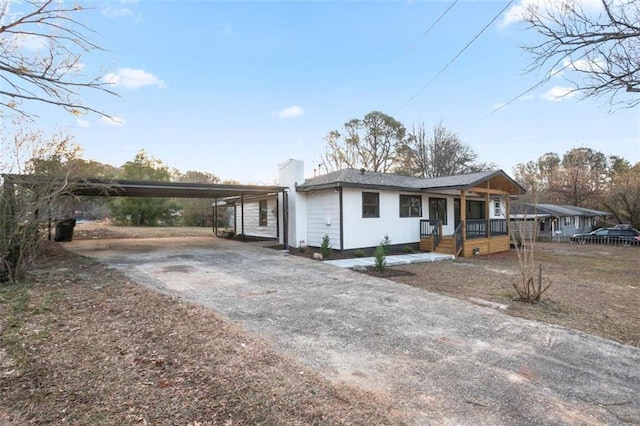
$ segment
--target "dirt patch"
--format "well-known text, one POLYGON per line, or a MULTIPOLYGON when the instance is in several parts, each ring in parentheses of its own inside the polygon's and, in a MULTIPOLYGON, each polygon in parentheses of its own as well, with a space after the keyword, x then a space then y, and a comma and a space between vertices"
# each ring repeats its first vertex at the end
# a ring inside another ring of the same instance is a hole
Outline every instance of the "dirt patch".
POLYGON ((80 223, 75 226, 73 236, 74 240, 116 239, 135 238, 152 238, 175 237, 188 237, 209 236, 213 237, 213 232, 211 228, 193 227, 135 227, 117 226, 113 225, 109 222, 89 222, 87 223, 80 223))
POLYGON ((208 309, 157 293, 128 280, 120 273, 89 260, 61 250, 59 244, 51 243, 26 283, 0 287, 0 424, 185 424, 395 424, 403 421, 381 397, 345 386, 332 385, 301 364, 274 352, 267 343, 246 333, 208 309))
POLYGON ((518 279, 517 260, 514 251, 471 258, 459 258, 454 261, 407 265, 389 268, 414 274, 387 276, 392 280, 470 301, 480 299, 508 306, 506 312, 512 315, 559 325, 582 331, 634 346, 640 347, 640 312, 637 307, 640 296, 640 250, 635 247, 613 247, 551 243, 539 243, 536 249, 536 258, 543 268, 543 279, 553 284, 543 296, 542 302, 534 305, 515 301, 516 294, 512 284, 518 279))

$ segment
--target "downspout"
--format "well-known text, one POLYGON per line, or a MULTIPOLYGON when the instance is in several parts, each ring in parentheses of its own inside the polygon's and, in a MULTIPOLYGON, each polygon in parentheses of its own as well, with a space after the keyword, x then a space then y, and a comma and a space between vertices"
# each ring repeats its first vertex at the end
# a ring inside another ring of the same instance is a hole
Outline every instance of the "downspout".
POLYGON ((289 210, 288 193, 286 189, 283 192, 283 245, 285 250, 289 248, 288 240, 289 238, 289 225, 288 227, 289 210))
POLYGON ((340 230, 340 252, 342 253, 344 249, 344 235, 343 214, 343 194, 342 187, 338 187, 339 191, 339 208, 340 230))

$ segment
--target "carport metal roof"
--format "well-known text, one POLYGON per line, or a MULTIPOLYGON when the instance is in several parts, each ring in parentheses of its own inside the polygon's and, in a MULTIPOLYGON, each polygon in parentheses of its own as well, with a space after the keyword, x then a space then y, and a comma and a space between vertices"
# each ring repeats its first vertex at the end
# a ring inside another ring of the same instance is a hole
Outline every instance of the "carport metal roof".
POLYGON ((103 180, 92 179, 79 182, 72 190, 75 195, 96 196, 152 197, 187 198, 205 198, 209 199, 251 195, 263 195, 284 192, 289 188, 281 186, 220 184, 142 181, 130 180, 103 180))

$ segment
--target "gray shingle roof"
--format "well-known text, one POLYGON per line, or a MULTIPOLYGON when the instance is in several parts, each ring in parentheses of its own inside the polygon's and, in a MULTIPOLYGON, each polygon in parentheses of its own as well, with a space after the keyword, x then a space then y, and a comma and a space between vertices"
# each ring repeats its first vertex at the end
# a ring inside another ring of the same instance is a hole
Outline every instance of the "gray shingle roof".
POLYGON ((533 214, 558 217, 583 216, 588 216, 592 217, 597 216, 607 216, 611 214, 601 211, 568 205, 543 204, 521 203, 515 203, 511 205, 510 212, 512 214, 533 214))
POLYGON ((469 187, 485 181, 499 174, 503 175, 512 181, 502 170, 486 171, 466 174, 424 179, 408 176, 393 174, 365 171, 349 168, 307 179, 297 187, 298 191, 304 191, 324 189, 338 186, 349 187, 371 187, 401 190, 455 189, 469 187))

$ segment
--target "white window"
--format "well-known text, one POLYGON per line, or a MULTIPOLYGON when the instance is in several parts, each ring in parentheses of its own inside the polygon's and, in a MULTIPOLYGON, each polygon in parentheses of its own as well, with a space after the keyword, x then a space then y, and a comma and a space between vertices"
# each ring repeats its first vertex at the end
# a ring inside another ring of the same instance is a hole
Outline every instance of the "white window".
POLYGON ((563 220, 563 225, 566 227, 573 226, 575 223, 575 218, 573 217, 564 217, 563 220))
POLYGON ((575 228, 578 229, 579 229, 580 217, 576 217, 574 218, 575 220, 575 228))
POLYGON ((499 217, 503 215, 502 214, 501 204, 499 200, 494 200, 494 215, 495 217, 499 217))

